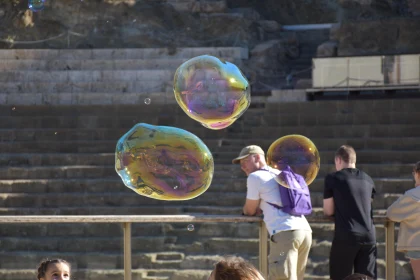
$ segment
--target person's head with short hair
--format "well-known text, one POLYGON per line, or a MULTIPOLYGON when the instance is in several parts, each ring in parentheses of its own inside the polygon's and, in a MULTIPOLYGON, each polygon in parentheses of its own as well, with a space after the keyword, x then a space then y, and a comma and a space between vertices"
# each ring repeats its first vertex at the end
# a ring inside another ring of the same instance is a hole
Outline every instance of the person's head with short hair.
POLYGON ((38 267, 37 274, 37 279, 40 280, 69 280, 70 278, 70 273, 71 267, 70 263, 62 259, 46 259, 41 262, 38 267))
POLYGON ((348 145, 343 145, 336 151, 335 156, 335 166, 337 171, 339 171, 345 168, 355 168, 356 166, 356 153, 353 147, 352 147, 348 145))
POLYGON ((207 280, 264 280, 264 278, 258 270, 250 263, 240 257, 232 256, 227 256, 214 265, 215 267, 207 280))
POLYGON ((416 163, 413 168, 413 174, 412 172, 415 182, 415 186, 420 186, 420 161, 416 163))
POLYGON ((260 147, 256 145, 251 145, 242 149, 238 157, 232 160, 232 164, 236 164, 240 163, 241 167, 242 170, 248 175, 253 172, 262 168, 262 167, 266 166, 265 154, 261 147, 260 147))
POLYGON ((363 274, 356 273, 351 275, 350 275, 344 278, 343 280, 372 280, 374 279, 368 276, 363 274))

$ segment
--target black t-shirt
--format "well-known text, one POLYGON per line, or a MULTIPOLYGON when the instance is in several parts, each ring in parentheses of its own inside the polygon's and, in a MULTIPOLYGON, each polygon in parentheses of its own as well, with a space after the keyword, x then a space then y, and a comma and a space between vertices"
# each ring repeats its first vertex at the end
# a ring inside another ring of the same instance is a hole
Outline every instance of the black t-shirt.
POLYGON ((334 216, 335 222, 335 233, 334 238, 336 241, 353 242, 360 244, 372 244, 376 243, 376 239, 375 228, 373 222, 373 216, 371 199, 373 199, 376 192, 373 180, 363 171, 353 168, 346 168, 339 171, 327 175, 325 179, 324 200, 333 197, 335 210, 334 216))

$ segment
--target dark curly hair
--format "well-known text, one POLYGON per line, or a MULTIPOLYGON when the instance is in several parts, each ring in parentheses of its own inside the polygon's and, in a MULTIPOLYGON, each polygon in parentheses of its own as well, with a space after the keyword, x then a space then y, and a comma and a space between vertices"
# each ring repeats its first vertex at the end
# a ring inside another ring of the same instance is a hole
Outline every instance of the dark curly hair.
POLYGON ((250 263, 244 260, 243 258, 234 256, 227 256, 217 263, 213 272, 215 280, 264 280, 264 279, 257 269, 250 263))
POLYGON ((65 260, 57 258, 58 259, 48 259, 44 260, 39 264, 38 269, 37 279, 39 280, 44 277, 47 270, 49 264, 62 263, 66 264, 69 268, 70 270, 71 266, 70 263, 65 260))

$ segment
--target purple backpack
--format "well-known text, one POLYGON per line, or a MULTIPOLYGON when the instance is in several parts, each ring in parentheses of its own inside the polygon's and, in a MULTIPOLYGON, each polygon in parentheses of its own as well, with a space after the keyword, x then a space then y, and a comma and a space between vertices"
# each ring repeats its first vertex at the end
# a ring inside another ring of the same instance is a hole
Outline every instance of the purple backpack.
POLYGON ((278 175, 283 181, 287 182, 287 184, 290 188, 285 187, 279 184, 278 183, 282 203, 283 205, 282 207, 268 202, 267 203, 282 211, 295 216, 308 215, 312 213, 312 207, 309 189, 304 179, 301 175, 294 173, 290 166, 286 166, 286 168, 278 175))

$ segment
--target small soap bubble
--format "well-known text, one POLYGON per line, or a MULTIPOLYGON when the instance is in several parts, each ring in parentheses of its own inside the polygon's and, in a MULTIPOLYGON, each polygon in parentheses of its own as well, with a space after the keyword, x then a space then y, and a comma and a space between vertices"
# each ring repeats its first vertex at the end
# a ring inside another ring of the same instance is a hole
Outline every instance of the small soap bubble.
POLYGON ((16 109, 16 107, 12 107, 12 111, 15 111, 16 109))
POLYGON ((53 133, 56 135, 57 135, 57 132, 53 133))
POLYGON ((151 99, 149 98, 145 98, 144 101, 145 104, 147 105, 151 104, 151 99))
POLYGON ((176 71, 174 78, 174 93, 177 102, 186 114, 193 119, 199 122, 207 128, 216 130, 223 129, 229 126, 245 112, 249 106, 251 101, 249 82, 238 67, 231 63, 223 61, 216 57, 207 55, 203 55, 191 59, 180 65, 176 71))
POLYGON ((194 231, 194 225, 193 224, 189 224, 187 227, 187 230, 190 231, 194 231))
POLYGON ((28 3, 28 7, 31 11, 36 12, 40 11, 44 9, 44 6, 45 0, 29 0, 28 3))
POLYGON ((308 186, 313 182, 317 175, 320 167, 320 158, 319 153, 314 143, 307 137, 300 135, 288 135, 278 139, 271 144, 267 152, 267 164, 272 167, 281 171, 288 171, 281 173, 277 176, 275 178, 278 183, 285 187, 290 187, 287 181, 284 177, 285 176, 293 175, 297 182, 304 180, 308 186))
POLYGON ((286 254, 284 252, 280 252, 280 256, 284 256, 286 254))
POLYGON ((164 126, 157 126, 141 123, 135 125, 131 130, 121 137, 117 143, 115 158, 115 168, 125 185, 140 195, 161 200, 186 200, 194 198, 205 192, 210 186, 214 171, 214 161, 211 152, 201 139, 189 132, 179 128, 164 126))

